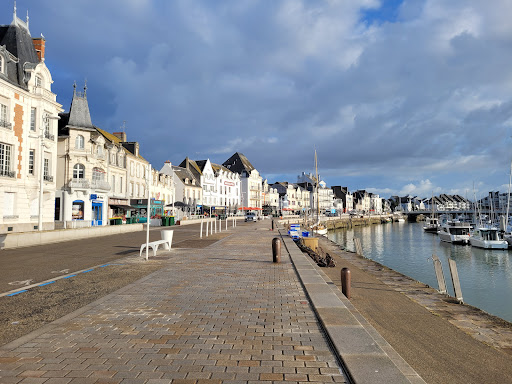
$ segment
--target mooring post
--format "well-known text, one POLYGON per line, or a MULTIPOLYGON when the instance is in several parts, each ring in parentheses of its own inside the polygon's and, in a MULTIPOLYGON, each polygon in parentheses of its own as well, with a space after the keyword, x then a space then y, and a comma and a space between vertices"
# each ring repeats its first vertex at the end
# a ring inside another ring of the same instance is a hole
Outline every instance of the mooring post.
POLYGON ((273 262, 276 263, 280 263, 281 251, 281 240, 278 238, 273 238, 272 243, 273 262))
POLYGON ((344 267, 341 271, 341 277, 342 293, 348 298, 346 299, 350 299, 351 275, 350 271, 348 268, 344 267))
POLYGON ((213 235, 213 229, 214 223, 210 218, 211 223, 210 221, 210 235, 213 235))
POLYGON ((201 220, 200 231, 200 238, 204 237, 203 236, 203 220, 201 220))
POLYGON ((214 221, 215 233, 217 233, 217 221, 215 217, 214 216, 214 221))
POLYGON ((272 218, 271 223, 271 229, 273 232, 274 228, 274 221, 272 218))
POLYGON ((209 222, 207 218, 206 221, 206 230, 205 234, 206 232, 206 237, 208 237, 209 227, 209 222))

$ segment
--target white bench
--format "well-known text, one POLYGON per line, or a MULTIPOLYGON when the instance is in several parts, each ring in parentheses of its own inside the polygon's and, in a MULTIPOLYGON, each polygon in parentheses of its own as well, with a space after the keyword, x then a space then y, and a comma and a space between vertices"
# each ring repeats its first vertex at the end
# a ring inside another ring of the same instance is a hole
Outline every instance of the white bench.
POLYGON ((156 256, 157 251, 160 245, 162 244, 166 244, 166 249, 169 250, 171 249, 171 245, 172 239, 171 241, 167 240, 159 240, 147 243, 143 243, 140 248, 140 256, 142 256, 142 253, 146 246, 147 245, 152 248, 153 252, 153 256, 156 256))

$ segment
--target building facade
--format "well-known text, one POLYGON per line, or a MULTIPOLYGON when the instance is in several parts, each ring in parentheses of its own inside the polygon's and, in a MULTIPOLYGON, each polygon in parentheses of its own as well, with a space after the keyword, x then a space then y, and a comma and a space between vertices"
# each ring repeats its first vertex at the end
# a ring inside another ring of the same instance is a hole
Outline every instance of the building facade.
POLYGON ((55 202, 55 219, 63 228, 67 228, 108 225, 108 202, 111 186, 107 178, 108 160, 105 155, 108 151, 107 141, 96 129, 92 123, 88 105, 86 87, 83 92, 77 92, 75 84, 73 96, 69 112, 60 114, 58 141, 58 159, 57 190, 55 202))
POLYGON ((54 229, 54 212, 57 166, 57 124, 55 120, 62 109, 51 89, 53 81, 51 74, 45 63, 45 38, 31 38, 28 24, 17 17, 15 8, 12 24, 0 26, 0 213, 0 233, 17 232, 54 229))

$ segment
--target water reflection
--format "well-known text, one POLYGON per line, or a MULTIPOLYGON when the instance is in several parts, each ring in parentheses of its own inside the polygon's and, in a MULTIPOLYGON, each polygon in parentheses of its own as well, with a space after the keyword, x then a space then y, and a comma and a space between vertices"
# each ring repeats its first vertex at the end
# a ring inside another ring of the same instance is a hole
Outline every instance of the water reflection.
POLYGON ((328 238, 350 250, 355 252, 354 237, 360 238, 365 256, 404 274, 416 280, 437 288, 437 282, 431 257, 434 253, 440 258, 449 292, 453 296, 453 288, 451 283, 448 262, 450 258, 457 262, 457 268, 461 284, 464 301, 468 303, 512 322, 512 268, 510 258, 511 251, 495 250, 486 250, 472 247, 468 245, 454 245, 440 241, 437 235, 424 232, 422 228, 422 223, 394 223, 379 225, 367 226, 329 232, 328 238))

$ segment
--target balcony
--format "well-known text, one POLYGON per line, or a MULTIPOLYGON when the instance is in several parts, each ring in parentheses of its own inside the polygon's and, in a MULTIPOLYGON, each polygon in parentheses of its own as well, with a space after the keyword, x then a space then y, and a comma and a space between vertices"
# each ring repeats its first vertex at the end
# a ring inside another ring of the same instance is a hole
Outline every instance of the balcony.
POLYGON ((51 182, 53 182, 54 179, 53 176, 47 175, 43 175, 43 177, 44 181, 51 182))
POLYGON ((87 179, 73 179, 68 183, 68 187, 72 189, 90 189, 90 181, 87 179))
POLYGON ((8 171, 1 169, 0 170, 0 176, 14 178, 16 177, 16 172, 12 171, 8 171))
POLYGON ((45 138, 51 140, 51 141, 55 141, 55 137, 54 135, 49 133, 50 132, 45 132, 44 135, 45 138))
POLYGON ((33 87, 33 94, 41 96, 49 100, 56 101, 56 94, 52 93, 52 92, 41 87, 35 86, 37 87, 33 87))
POLYGON ((94 189, 108 191, 112 188, 111 187, 109 183, 105 181, 101 180, 93 180, 91 186, 92 189, 94 189))
POLYGON ((73 179, 68 183, 68 187, 72 189, 89 189, 106 191, 110 191, 111 187, 109 183, 105 181, 101 180, 95 180, 91 181, 87 179, 73 179))
POLYGON ((8 129, 12 129, 12 124, 6 120, 0 120, 0 127, 6 128, 8 129))

